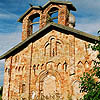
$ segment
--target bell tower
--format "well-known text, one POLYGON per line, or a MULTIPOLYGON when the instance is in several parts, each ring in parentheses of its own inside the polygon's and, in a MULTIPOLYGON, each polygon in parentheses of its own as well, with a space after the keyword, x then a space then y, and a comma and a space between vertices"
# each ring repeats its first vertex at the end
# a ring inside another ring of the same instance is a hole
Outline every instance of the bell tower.
POLYGON ((41 28, 45 27, 48 23, 53 22, 59 24, 61 24, 65 26, 69 26, 73 28, 74 25, 75 27, 75 19, 73 15, 71 13, 70 15, 70 10, 76 11, 76 9, 71 2, 67 1, 57 1, 52 0, 48 1, 45 5, 41 6, 35 6, 31 5, 31 7, 18 19, 19 20, 17 21, 22 23, 22 41, 24 40, 34 33, 33 30, 35 30, 37 28, 41 29, 41 28), (38 26, 35 28, 36 23, 38 26))

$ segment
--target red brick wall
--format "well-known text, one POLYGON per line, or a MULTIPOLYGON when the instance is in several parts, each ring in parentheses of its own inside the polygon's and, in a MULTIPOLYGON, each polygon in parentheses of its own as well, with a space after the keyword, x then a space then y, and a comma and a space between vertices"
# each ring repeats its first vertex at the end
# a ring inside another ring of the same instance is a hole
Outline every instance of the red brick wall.
POLYGON ((58 8, 58 24, 61 24, 66 26, 67 24, 68 26, 68 20, 69 12, 66 5, 60 5, 52 4, 50 5, 46 8, 45 8, 43 12, 41 10, 37 10, 33 9, 23 20, 22 33, 22 40, 25 40, 28 36, 32 35, 32 29, 30 23, 30 19, 29 19, 31 15, 33 15, 37 13, 41 14, 40 15, 40 23, 39 27, 40 29, 44 27, 47 23, 48 13, 49 12, 51 8, 55 7, 58 8))
POLYGON ((72 100, 76 100, 83 95, 79 92, 79 87, 78 89, 80 79, 78 78, 83 75, 81 74, 85 71, 87 71, 92 67, 93 63, 92 60, 96 58, 96 53, 92 51, 93 50, 87 48, 88 44, 88 42, 80 39, 70 34, 69 35, 53 30, 38 40, 34 41, 36 42, 31 43, 24 49, 12 57, 11 57, 6 60, 5 67, 11 67, 11 74, 9 77, 6 71, 5 74, 4 79, 4 83, 3 100, 11 100, 16 99, 21 100, 21 98, 26 98, 26 100, 31 100, 33 91, 36 93, 36 97, 40 97, 42 95, 46 95, 46 91, 48 92, 52 91, 50 95, 54 94, 57 92, 60 96, 63 99, 67 99, 71 97, 72 97, 72 100), (52 84, 56 86, 56 90, 52 88, 50 84, 52 84), (25 88, 24 89, 24 93, 22 93, 23 88, 25 88), (52 81, 54 82, 49 84, 48 83, 52 81), (46 88, 50 86, 51 88, 46 88), (9 93, 9 98, 8 95, 8 91, 9 93), (9 83, 10 81, 10 85, 9 87, 9 83), (25 86, 23 87, 23 83, 25 86))

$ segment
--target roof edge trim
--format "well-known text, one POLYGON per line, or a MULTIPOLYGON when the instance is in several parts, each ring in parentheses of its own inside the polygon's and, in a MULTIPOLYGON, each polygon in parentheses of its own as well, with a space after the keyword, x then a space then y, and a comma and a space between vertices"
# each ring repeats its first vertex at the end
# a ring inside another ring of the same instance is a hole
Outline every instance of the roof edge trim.
POLYGON ((6 58, 12 53, 20 47, 21 47, 26 44, 30 42, 30 40, 31 40, 37 36, 39 34, 49 28, 51 31, 53 27, 53 29, 59 28, 57 29, 64 30, 66 32, 70 32, 70 34, 73 33, 76 35, 77 35, 89 38, 90 39, 95 41, 99 41, 99 37, 97 36, 92 35, 78 30, 71 28, 70 27, 59 24, 53 23, 53 22, 46 25, 46 26, 36 32, 32 35, 28 37, 28 38, 21 42, 17 45, 2 55, 0 56, 0 60, 6 58), (50 29, 50 27, 51 27, 51 28, 50 29))

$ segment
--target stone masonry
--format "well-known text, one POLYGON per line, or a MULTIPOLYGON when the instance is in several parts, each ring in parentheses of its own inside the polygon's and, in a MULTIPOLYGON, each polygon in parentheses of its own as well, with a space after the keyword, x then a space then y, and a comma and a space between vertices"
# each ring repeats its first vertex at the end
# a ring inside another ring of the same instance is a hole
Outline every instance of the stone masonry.
MULTIPOLYGON (((40 38, 35 40, 28 43, 26 47, 15 53, 11 54, 5 58, 5 71, 4 75, 3 96, 3 100, 43 100, 41 99, 48 100, 57 100, 58 97, 59 99, 60 100, 79 100, 79 98, 83 95, 80 91, 79 87, 80 81, 80 77, 82 76, 83 72, 89 71, 89 69, 91 69, 93 65, 93 61, 96 57, 96 53, 90 49, 88 48, 88 44, 92 44, 92 43, 86 40, 80 38, 72 34, 68 31, 66 31, 67 35, 63 30, 63 32, 53 29, 40 38)), ((39 9, 34 9, 34 8, 24 17, 22 22, 23 26, 22 37, 22 42, 31 37, 32 35, 32 28, 30 24, 32 22, 30 18, 36 14, 37 12, 40 16, 40 29, 46 27, 47 23, 46 23, 48 12, 51 8, 58 8, 58 24, 64 25, 65 26, 69 26, 68 17, 70 12, 67 5, 63 4, 49 3, 43 11, 39 9)))
POLYGON ((45 8, 43 12, 40 10, 34 9, 24 18, 22 24, 23 22, 23 26, 22 29, 23 27, 22 36, 22 40, 25 40, 28 36, 32 35, 32 28, 31 27, 33 26, 29 25, 32 23, 31 16, 33 16, 38 13, 40 16, 40 21, 39 24, 40 22, 39 28, 40 26, 40 29, 44 27, 44 25, 45 27, 47 23, 48 13, 50 10, 50 9, 55 8, 59 9, 58 12, 58 24, 67 25, 68 25, 68 18, 69 10, 68 10, 66 5, 64 5, 58 4, 60 5, 55 4, 51 4, 46 8, 45 8))

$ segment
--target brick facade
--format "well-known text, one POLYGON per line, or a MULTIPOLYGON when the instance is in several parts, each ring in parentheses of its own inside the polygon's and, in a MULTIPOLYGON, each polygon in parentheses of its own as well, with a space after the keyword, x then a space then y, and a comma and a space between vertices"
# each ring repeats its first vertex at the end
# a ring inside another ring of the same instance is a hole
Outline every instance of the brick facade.
MULTIPOLYGON (((32 97, 34 97, 34 100, 39 100, 44 97, 44 100, 55 100, 59 97, 59 100, 79 100, 79 99, 83 94, 80 93, 79 85, 80 83, 80 76, 82 76, 83 72, 87 71, 91 68, 93 64, 93 60, 95 59, 96 55, 97 54, 87 47, 90 42, 86 40, 77 37, 69 32, 66 34, 63 32, 61 32, 53 29, 40 38, 35 41, 31 42, 23 49, 17 53, 13 55, 6 58, 5 63, 4 83, 3 90, 3 100, 33 100, 32 97), (32 95, 34 94, 35 96, 32 95)), ((39 10, 35 10, 33 9, 23 20, 23 26, 22 39, 23 41, 32 34, 32 30, 28 30, 30 29, 30 24, 29 17, 35 13, 39 13, 40 15, 40 29, 44 27, 47 23, 46 24, 47 13, 52 7, 56 7, 59 9, 58 24, 61 24, 65 26, 67 25, 68 27, 68 10, 66 5, 61 5, 51 4, 42 12, 39 10)))
POLYGON ((4 100, 8 100, 8 93, 9 95, 9 100, 13 100, 16 99, 21 100, 21 98, 26 98, 26 100, 30 99, 31 100, 33 90, 35 92, 37 96, 40 96, 41 94, 45 95, 47 94, 43 94, 44 90, 43 89, 43 84, 46 92, 50 91, 52 91, 47 88, 49 85, 49 83, 47 87, 42 83, 49 75, 50 78, 50 76, 54 77, 56 86, 55 92, 57 91, 61 96, 64 100, 68 100, 66 99, 70 96, 72 96, 73 100, 77 100, 81 95, 79 91, 78 84, 79 86, 79 77, 83 75, 81 74, 85 71, 88 71, 91 67, 93 63, 94 56, 96 56, 96 54, 91 51, 92 50, 85 48, 88 46, 88 42, 77 38, 70 34, 71 35, 66 35, 63 33, 57 32, 59 31, 52 30, 52 31, 45 35, 45 36, 34 42, 29 44, 26 48, 18 53, 12 57, 11 57, 6 60, 5 69, 4 89, 4 95, 3 93, 4 100), (24 89, 25 87, 24 93, 22 93, 22 87, 24 83, 25 85, 24 89), (10 75, 8 75, 8 71, 5 70, 10 68, 11 70, 10 75), (10 81, 10 85, 9 83, 10 81), (9 88, 9 92, 8 90, 9 88))
POLYGON ((56 8, 58 9, 58 24, 61 24, 65 26, 68 26, 68 20, 69 10, 68 10, 66 5, 61 5, 51 4, 45 9, 44 10, 44 11, 39 10, 35 9, 34 9, 26 16, 25 17, 23 20, 22 25, 23 23, 22 28, 22 40, 24 40, 31 35, 32 35, 32 25, 30 25, 32 22, 30 18, 32 16, 33 16, 38 13, 40 15, 40 19, 39 24, 40 22, 39 27, 40 29, 44 27, 45 25, 46 27, 48 16, 48 12, 51 10, 49 9, 56 8))

